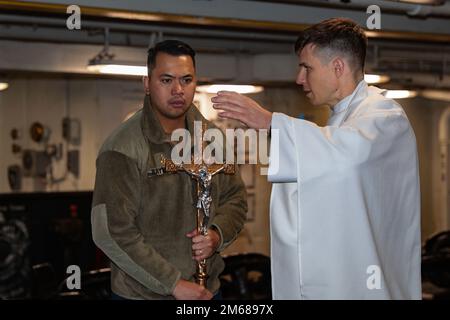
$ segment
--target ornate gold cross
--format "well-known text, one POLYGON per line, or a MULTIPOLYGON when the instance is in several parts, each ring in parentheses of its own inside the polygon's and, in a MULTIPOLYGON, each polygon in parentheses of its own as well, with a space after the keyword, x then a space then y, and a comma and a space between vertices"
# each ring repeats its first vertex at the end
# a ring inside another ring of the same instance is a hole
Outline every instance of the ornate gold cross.
MULTIPOLYGON (((235 174, 235 164, 222 164, 218 163, 206 164, 202 156, 201 162, 195 164, 192 157, 192 163, 186 164, 176 164, 172 161, 168 159, 162 159, 164 171, 174 173, 181 171, 190 175, 192 179, 196 180, 197 184, 197 202, 196 206, 197 210, 197 233, 206 236, 207 234, 208 224, 210 216, 210 205, 212 201, 211 194, 211 181, 213 176, 221 172, 225 174, 235 174)), ((206 281, 208 277, 206 266, 206 259, 204 259, 197 263, 196 282, 201 286, 206 287, 206 281)), ((206 144, 203 138, 207 127, 203 121, 202 126, 201 138, 202 144, 202 151, 205 150, 206 144)))

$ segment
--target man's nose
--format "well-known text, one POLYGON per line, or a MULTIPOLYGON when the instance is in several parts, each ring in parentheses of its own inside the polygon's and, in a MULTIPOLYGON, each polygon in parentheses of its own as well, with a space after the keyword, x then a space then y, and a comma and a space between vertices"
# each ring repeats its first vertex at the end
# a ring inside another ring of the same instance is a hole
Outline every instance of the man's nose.
POLYGON ((173 83, 172 90, 172 94, 182 94, 183 92, 183 87, 179 81, 174 81, 173 83))
POLYGON ((296 82, 297 84, 302 86, 303 85, 304 85, 306 77, 305 79, 305 76, 303 70, 300 70, 298 73, 296 80, 296 82))

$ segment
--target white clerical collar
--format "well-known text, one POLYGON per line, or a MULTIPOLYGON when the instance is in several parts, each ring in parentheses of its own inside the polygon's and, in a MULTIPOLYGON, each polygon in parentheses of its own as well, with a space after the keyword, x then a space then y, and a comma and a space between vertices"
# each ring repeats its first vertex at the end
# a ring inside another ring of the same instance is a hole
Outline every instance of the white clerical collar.
POLYGON ((362 86, 366 85, 366 82, 363 80, 361 80, 358 84, 357 86, 352 93, 341 100, 332 108, 332 114, 334 115, 343 111, 346 109, 355 95, 359 90, 362 86))

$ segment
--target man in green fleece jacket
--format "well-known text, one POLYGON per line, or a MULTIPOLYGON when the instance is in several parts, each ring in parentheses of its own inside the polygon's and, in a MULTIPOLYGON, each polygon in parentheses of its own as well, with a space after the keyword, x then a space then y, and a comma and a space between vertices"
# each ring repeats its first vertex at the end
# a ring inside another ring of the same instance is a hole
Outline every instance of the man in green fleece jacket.
MULTIPOLYGON (((235 239, 243 226, 247 209, 245 188, 239 174, 232 175, 216 174, 212 180, 212 199, 208 232, 205 237, 196 233, 196 185, 188 174, 184 173, 158 175, 153 173, 161 170, 161 155, 169 159, 174 144, 170 138, 173 131, 180 128, 187 129, 193 135, 195 121, 206 121, 192 103, 196 86, 195 63, 195 52, 186 44, 172 39, 158 43, 148 51, 148 77, 144 77, 145 96, 144 107, 115 130, 107 139, 101 148, 96 163, 97 169, 91 218, 94 243, 111 259, 111 286, 114 294, 127 299, 210 299, 218 292, 220 285, 219 276, 225 265, 219 253, 235 239), (195 283, 196 265, 203 259, 207 259, 208 280, 206 289, 195 283)), ((208 127, 214 126, 208 122, 208 127)))

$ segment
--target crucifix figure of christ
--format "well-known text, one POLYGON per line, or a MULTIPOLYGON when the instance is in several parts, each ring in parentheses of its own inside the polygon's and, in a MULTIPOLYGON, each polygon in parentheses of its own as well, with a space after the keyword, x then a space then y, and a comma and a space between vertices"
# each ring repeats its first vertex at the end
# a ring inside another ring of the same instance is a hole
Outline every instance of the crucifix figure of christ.
MULTIPOLYGON (((212 202, 211 187, 212 177, 217 174, 221 173, 228 174, 235 174, 235 164, 222 164, 216 163, 208 164, 202 159, 201 163, 177 164, 168 159, 162 159, 163 163, 164 171, 174 173, 180 171, 187 173, 189 176, 197 182, 197 201, 196 205, 197 213, 197 233, 206 236, 207 234, 208 226, 210 215, 210 207, 212 202)), ((204 259, 197 263, 196 282, 201 286, 206 287, 206 281, 208 277, 206 263, 206 259, 204 259)), ((206 129, 206 124, 203 122, 202 129, 202 138, 206 129)), ((203 149, 205 149, 204 140, 202 139, 203 149)))

